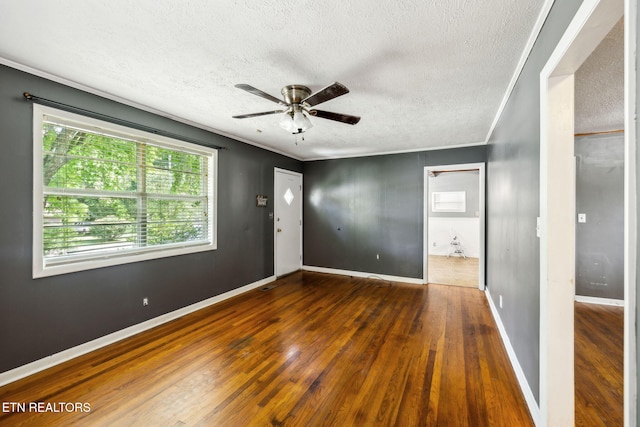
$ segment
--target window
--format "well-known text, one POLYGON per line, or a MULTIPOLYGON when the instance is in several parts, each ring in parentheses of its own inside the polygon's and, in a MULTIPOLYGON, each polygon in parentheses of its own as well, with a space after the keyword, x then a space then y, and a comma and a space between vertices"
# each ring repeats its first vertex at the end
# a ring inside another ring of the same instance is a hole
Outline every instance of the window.
POLYGON ((453 192, 432 192, 432 212, 466 212, 466 191, 455 191, 453 192))
POLYGON ((40 277, 144 260, 216 249, 215 200, 217 151, 204 147, 34 104, 34 218, 33 277, 40 277))

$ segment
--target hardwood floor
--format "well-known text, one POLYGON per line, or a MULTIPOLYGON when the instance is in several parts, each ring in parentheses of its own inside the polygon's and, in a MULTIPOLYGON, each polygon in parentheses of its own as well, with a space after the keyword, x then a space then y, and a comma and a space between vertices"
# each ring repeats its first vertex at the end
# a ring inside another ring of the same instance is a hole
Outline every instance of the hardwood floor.
POLYGON ((454 255, 449 257, 445 256, 429 255, 428 260, 428 283, 478 288, 479 259, 470 257, 464 258, 454 255))
POLYGON ((51 404, 65 402, 90 404, 90 412, 28 412, 0 412, 0 425, 114 425, 335 426, 527 426, 533 425, 483 292, 473 289, 434 285, 422 286, 305 272, 299 272, 275 282, 276 287, 267 291, 255 290, 181 318, 53 368, 0 388, 0 401, 51 404))
POLYGON ((623 339, 624 311, 623 307, 617 307, 580 303, 575 303, 575 376, 576 426, 623 426, 623 339))

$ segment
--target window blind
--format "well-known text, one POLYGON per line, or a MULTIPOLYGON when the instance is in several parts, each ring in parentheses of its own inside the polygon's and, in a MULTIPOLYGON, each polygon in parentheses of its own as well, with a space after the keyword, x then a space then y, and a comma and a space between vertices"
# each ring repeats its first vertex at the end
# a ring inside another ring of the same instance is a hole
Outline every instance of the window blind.
POLYGON ((210 181, 208 176, 210 157, 207 153, 166 144, 93 125, 87 126, 55 116, 45 115, 42 121, 42 254, 46 263, 70 262, 95 257, 114 256, 134 252, 186 245, 210 243, 213 238, 208 219, 210 181))

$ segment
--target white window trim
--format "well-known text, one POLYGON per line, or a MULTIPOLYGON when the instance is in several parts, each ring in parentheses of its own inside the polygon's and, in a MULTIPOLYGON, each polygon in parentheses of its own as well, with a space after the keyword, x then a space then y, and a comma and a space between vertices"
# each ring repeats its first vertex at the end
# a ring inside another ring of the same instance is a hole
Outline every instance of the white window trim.
POLYGON ((217 249, 217 183, 218 155, 217 150, 202 146, 95 119, 34 103, 33 108, 33 272, 33 278, 39 278, 154 259, 214 250, 217 249), (185 149, 210 157, 208 173, 212 180, 208 188, 208 217, 211 242, 180 243, 158 247, 140 248, 123 253, 101 254, 91 258, 74 260, 67 263, 60 260, 45 262, 43 254, 43 211, 42 200, 44 189, 42 178, 43 172, 43 146, 42 133, 43 119, 45 115, 56 116, 68 121, 74 121, 84 126, 95 126, 112 130, 122 134, 126 134, 141 142, 159 142, 168 148, 185 149))

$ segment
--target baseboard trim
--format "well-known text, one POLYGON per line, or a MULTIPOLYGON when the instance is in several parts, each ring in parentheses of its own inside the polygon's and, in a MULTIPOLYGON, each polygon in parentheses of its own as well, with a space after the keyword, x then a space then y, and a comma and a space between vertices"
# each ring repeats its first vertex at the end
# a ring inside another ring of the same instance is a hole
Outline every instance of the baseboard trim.
POLYGON ((531 415, 536 426, 540 426, 540 409, 533 393, 529 385, 523 370, 519 362, 506 332, 504 325, 494 304, 488 289, 484 292, 487 299, 493 316, 496 323, 504 345, 507 351, 509 359, 514 370, 531 415))
POLYGON ((0 374, 0 386, 5 385, 93 351, 150 329, 196 311, 272 282, 277 279, 274 275, 258 281, 196 303, 126 328, 77 346, 13 369, 0 374))
POLYGON ((397 282, 424 285, 423 279, 387 275, 383 274, 362 272, 329 268, 303 265, 302 269, 306 271, 342 275, 365 278, 374 278, 397 282))
POLYGON ((603 298, 597 297, 583 296, 575 295, 575 301, 577 302, 593 304, 605 305, 614 306, 624 307, 624 300, 616 299, 603 298))

